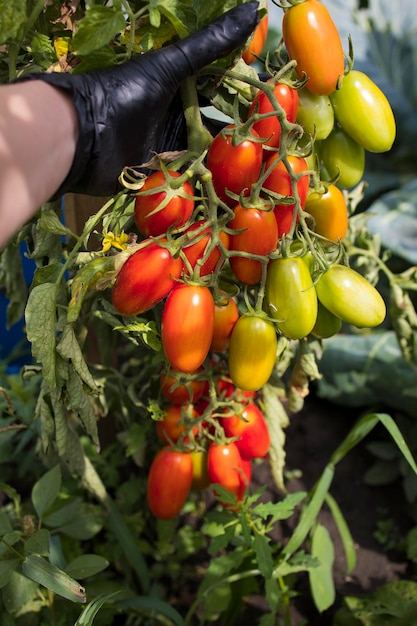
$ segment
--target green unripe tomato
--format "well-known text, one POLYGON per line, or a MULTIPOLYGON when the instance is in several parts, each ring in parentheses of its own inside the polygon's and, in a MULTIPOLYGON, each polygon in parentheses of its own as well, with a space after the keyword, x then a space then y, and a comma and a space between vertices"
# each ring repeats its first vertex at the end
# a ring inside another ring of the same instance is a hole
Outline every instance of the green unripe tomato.
POLYGON ((333 92, 330 96, 336 119, 350 136, 366 150, 378 153, 390 150, 396 135, 396 122, 389 101, 379 87, 364 73, 357 70, 351 70, 342 79, 340 88, 333 92))
POLYGON ((327 309, 319 301, 318 306, 318 310, 317 319, 311 334, 319 339, 323 339, 331 337, 335 335, 340 331, 342 323, 341 319, 336 316, 327 309))
POLYGON ((328 137, 320 143, 320 157, 331 181, 339 174, 337 181, 338 186, 344 188, 351 188, 358 184, 363 177, 365 165, 365 149, 340 127, 335 127, 328 137))
POLYGON ((360 274, 351 268, 340 264, 335 264, 322 274, 316 283, 316 291, 319 300, 325 308, 345 322, 359 328, 368 328, 377 326, 384 321, 386 314, 386 307, 383 298, 374 286, 360 274))
POLYGON ((308 335, 313 328, 317 317, 317 297, 307 262, 300 257, 278 258, 270 262, 268 267, 266 285, 266 303, 269 315, 274 319, 277 326, 283 335, 291 339, 300 339, 308 335))
POLYGON ((308 134, 315 135, 316 140, 323 140, 329 135, 333 128, 334 124, 334 111, 330 99, 327 95, 316 95, 312 93, 305 87, 298 91, 299 99, 299 103, 296 122, 301 125, 308 134))

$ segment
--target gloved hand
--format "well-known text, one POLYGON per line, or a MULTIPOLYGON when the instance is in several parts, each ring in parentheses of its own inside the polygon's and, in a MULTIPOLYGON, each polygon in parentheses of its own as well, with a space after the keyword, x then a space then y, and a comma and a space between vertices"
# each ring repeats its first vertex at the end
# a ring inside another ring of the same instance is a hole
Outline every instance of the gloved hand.
POLYGON ((69 191, 99 196, 112 195, 119 190, 118 177, 125 166, 143 164, 151 158, 152 153, 186 148, 185 123, 178 91, 180 83, 214 61, 229 54, 246 40, 256 27, 258 20, 258 1, 251 1, 231 9, 209 25, 184 39, 159 50, 136 57, 117 67, 75 75, 66 73, 34 74, 26 75, 23 80, 42 80, 71 94, 78 116, 79 124, 79 136, 72 167, 67 177, 54 196, 58 197, 69 191))

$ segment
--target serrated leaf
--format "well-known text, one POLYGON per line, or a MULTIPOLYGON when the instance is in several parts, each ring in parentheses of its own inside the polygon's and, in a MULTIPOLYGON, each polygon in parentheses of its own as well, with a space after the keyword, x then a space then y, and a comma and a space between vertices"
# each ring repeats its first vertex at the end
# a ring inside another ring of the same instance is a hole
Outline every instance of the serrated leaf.
POLYGON ((288 495, 281 502, 271 502, 259 503, 254 510, 255 513, 263 518, 271 517, 273 521, 288 519, 294 512, 295 507, 299 505, 307 496, 306 492, 299 491, 288 495))
POLYGON ((275 390, 271 385, 267 384, 263 387, 262 395, 264 407, 264 413, 270 435, 271 443, 268 457, 272 475, 276 485, 281 491, 285 491, 283 472, 284 472, 286 455, 285 448, 285 429, 289 423, 288 415, 275 390))
POLYGON ((78 416, 84 427, 86 432, 94 444, 98 448, 100 444, 98 434, 97 421, 91 397, 84 389, 81 378, 75 370, 70 365, 69 372, 69 378, 67 382, 68 401, 67 405, 67 409, 72 411, 78 416))
POLYGON ((86 363, 72 324, 67 324, 63 331, 57 347, 57 352, 65 359, 72 362, 71 363, 74 369, 80 377, 81 379, 92 391, 97 392, 97 388, 94 378, 90 372, 86 363))
POLYGON ((267 536, 256 533, 253 539, 253 546, 255 551, 256 559, 257 564, 263 576, 268 579, 272 576, 273 568, 272 550, 267 536))
POLYGON ((76 55, 85 56, 102 47, 109 43, 114 37, 125 29, 126 25, 125 18, 122 11, 110 7, 95 5, 97 6, 89 6, 82 20, 80 21, 78 29, 74 36, 74 47, 76 55))
POLYGON ((68 305, 68 310, 67 319, 69 323, 75 322, 79 317, 84 299, 89 292, 95 289, 98 281, 102 279, 104 275, 109 274, 114 270, 114 258, 110 257, 99 257, 85 264, 76 274, 71 283, 71 298, 68 305))
POLYGON ((334 550, 334 546, 328 530, 321 524, 317 524, 312 534, 311 552, 313 557, 315 557, 319 560, 320 564, 317 568, 309 571, 309 575, 310 587, 313 599, 317 609, 321 613, 334 604, 336 594, 333 576, 334 550))
POLYGON ((26 308, 26 326, 27 338, 31 342, 33 355, 42 365, 42 375, 51 387, 55 387, 56 382, 55 361, 55 325, 57 288, 56 284, 50 283, 45 283, 39 285, 32 289, 29 296, 26 308))
POLYGON ((27 18, 26 13, 26 0, 0 0, 0 44, 1 44, 15 40, 22 26, 25 22, 27 18))
MULTIPOLYGON (((63 224, 53 209, 44 208, 41 213, 39 223, 39 228, 52 234, 66 236, 64 235, 73 236, 72 231, 63 224)), ((46 39, 50 42, 49 38, 46 39)))
POLYGON ((109 561, 99 555, 91 554, 85 554, 76 558, 69 563, 65 570, 67 574, 78 580, 84 579, 94 575, 105 569, 109 565, 109 561))
POLYGON ((31 496, 33 505, 38 516, 42 518, 44 513, 52 506, 59 494, 61 487, 61 469, 59 465, 56 466, 43 475, 33 486, 31 496))
POLYGON ((56 54, 50 38, 46 35, 42 34, 36 34, 33 38, 31 42, 31 50, 33 57, 34 62, 45 70, 57 60, 56 54))

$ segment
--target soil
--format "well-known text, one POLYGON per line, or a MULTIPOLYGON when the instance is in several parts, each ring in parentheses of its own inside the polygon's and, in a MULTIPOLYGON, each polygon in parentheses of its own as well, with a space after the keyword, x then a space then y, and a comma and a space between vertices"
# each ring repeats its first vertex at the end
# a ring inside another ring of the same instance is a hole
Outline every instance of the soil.
MULTIPOLYGON (((372 487, 364 484, 363 475, 373 462, 373 458, 366 448, 366 440, 359 444, 337 464, 330 492, 341 508, 355 543, 357 561, 353 571, 347 575, 343 548, 331 514, 328 510, 322 510, 319 520, 328 528, 335 545, 334 579, 337 591, 336 605, 320 615, 310 599, 307 576, 300 579, 297 598, 293 601, 292 626, 331 626, 334 615, 341 603, 343 597, 351 595, 361 597, 379 588, 387 582, 404 577, 412 578, 404 553, 388 550, 376 539, 375 534, 379 523, 390 520, 397 536, 402 538, 416 524, 407 513, 404 492, 399 484, 381 487, 372 487)), ((333 452, 352 428, 355 421, 362 412, 334 405, 320 398, 313 392, 306 400, 304 408, 301 412, 291 417, 289 426, 286 431, 286 469, 297 476, 287 482, 288 491, 309 490, 320 477, 333 452)), ((276 491, 266 462, 255 469, 254 484, 267 485, 272 492, 276 491)), ((253 616, 241 623, 255 624, 253 616)), ((290 527, 286 529, 289 537, 291 533, 290 527)))

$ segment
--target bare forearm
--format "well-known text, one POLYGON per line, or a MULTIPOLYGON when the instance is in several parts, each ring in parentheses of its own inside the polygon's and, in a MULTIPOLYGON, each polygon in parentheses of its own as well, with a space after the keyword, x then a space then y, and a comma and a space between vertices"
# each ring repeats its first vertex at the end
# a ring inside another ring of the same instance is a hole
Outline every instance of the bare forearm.
POLYGON ((78 130, 76 112, 69 97, 62 91, 40 81, 25 82, 0 87, 0 248, 4 245, 10 238, 57 190, 69 171, 74 157, 78 130))

